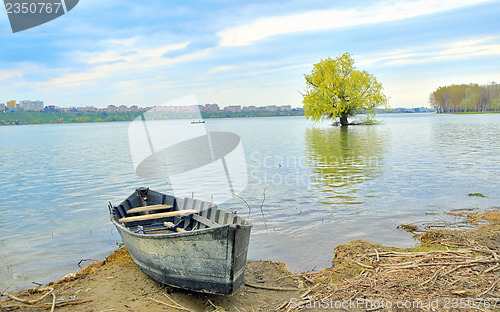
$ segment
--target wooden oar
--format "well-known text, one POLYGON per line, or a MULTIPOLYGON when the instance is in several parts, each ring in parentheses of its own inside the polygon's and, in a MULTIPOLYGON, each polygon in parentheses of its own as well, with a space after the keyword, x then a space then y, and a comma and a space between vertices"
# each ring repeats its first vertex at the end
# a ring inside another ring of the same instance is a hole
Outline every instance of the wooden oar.
POLYGON ((120 218, 118 221, 122 223, 137 221, 149 220, 154 219, 164 218, 168 217, 181 216, 197 213, 199 211, 195 210, 183 210, 179 211, 175 211, 163 213, 158 213, 146 215, 137 216, 120 218))
POLYGON ((186 232, 186 230, 176 225, 172 222, 164 222, 164 226, 171 230, 173 230, 179 232, 186 232))
POLYGON ((152 205, 139 207, 133 208, 127 211, 126 213, 129 214, 137 213, 142 212, 147 212, 155 210, 167 210, 173 208, 173 206, 171 205, 157 204, 159 205, 152 205))

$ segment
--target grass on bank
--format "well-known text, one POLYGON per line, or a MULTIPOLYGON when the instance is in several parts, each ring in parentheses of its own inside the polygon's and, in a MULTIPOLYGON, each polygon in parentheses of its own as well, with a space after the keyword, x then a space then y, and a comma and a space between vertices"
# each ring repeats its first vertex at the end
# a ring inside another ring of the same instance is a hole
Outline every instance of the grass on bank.
POLYGON ((472 111, 468 112, 458 112, 458 114, 495 114, 500 113, 500 111, 472 111))

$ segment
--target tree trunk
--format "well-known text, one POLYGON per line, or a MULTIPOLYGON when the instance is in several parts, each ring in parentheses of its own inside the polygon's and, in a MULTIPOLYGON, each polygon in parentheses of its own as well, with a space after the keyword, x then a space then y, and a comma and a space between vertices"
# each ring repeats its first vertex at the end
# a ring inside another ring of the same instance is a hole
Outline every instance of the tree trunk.
POLYGON ((347 126, 348 124, 348 120, 347 115, 342 115, 340 118, 341 127, 342 126, 347 126))

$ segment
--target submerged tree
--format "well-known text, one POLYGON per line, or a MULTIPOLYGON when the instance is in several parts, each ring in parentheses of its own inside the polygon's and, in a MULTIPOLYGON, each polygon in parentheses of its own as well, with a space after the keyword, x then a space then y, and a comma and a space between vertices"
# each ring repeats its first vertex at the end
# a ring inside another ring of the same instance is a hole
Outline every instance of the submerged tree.
POLYGON ((348 125, 348 117, 352 116, 360 112, 369 112, 374 108, 378 106, 387 104, 387 98, 382 92, 382 86, 374 76, 365 71, 360 71, 355 68, 354 64, 354 60, 349 53, 346 53, 335 59, 327 58, 314 65, 311 74, 305 75, 306 83, 306 92, 303 96, 303 103, 306 117, 314 121, 339 118, 342 126, 348 125))

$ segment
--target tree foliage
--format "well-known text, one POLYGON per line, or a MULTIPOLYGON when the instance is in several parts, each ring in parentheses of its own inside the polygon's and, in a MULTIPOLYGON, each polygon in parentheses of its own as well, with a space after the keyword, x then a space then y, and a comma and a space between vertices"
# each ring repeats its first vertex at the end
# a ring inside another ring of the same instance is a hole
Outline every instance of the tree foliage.
POLYGON ((496 111, 500 109, 500 85, 493 82, 491 84, 481 86, 477 84, 469 84, 453 85, 444 87, 440 87, 433 92, 430 96, 429 102, 434 109, 439 113, 470 112, 479 112, 496 111))
POLYGON ((352 116, 361 111, 369 111, 378 106, 387 104, 387 98, 382 92, 382 86, 374 76, 365 71, 357 70, 354 65, 354 60, 348 52, 341 56, 334 59, 328 58, 314 65, 312 71, 309 75, 305 75, 306 85, 306 92, 303 96, 303 104, 305 111, 305 116, 314 121, 339 118, 342 125, 348 125, 347 117, 352 116))
POLYGON ((121 113, 113 115, 109 115, 103 112, 64 112, 42 111, 16 111, 12 112, 3 112, 1 117, 6 121, 0 124, 12 124, 11 121, 19 121, 16 124, 54 124, 62 121, 66 123, 78 123, 110 121, 130 121, 135 119, 139 115, 135 113, 121 113))

